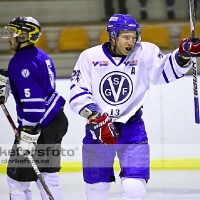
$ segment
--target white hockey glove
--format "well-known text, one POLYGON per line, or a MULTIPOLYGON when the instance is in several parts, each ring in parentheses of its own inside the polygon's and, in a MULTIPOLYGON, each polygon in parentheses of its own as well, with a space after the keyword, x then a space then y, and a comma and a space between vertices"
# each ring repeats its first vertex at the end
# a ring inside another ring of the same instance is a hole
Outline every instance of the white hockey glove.
POLYGON ((9 96, 10 91, 9 78, 7 76, 7 71, 2 69, 0 69, 0 104, 5 103, 7 100, 9 96))
POLYGON ((25 156, 30 155, 28 154, 34 155, 35 151, 35 146, 40 135, 41 131, 40 127, 38 124, 36 127, 28 126, 23 126, 21 132, 20 131, 20 136, 19 143, 17 145, 19 154, 23 156, 25 156))

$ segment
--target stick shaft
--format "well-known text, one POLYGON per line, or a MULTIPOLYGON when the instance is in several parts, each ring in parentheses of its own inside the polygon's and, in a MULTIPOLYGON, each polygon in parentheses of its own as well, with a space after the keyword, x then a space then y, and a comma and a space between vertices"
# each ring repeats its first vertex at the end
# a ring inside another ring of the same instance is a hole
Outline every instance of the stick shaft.
MULTIPOLYGON (((197 59, 193 57, 192 60, 193 64, 192 68, 193 74, 193 87, 194 101, 194 105, 195 119, 195 123, 199 124, 200 122, 199 105, 198 88, 198 84, 197 77, 198 79, 197 70, 197 59)), ((195 37, 195 13, 194 4, 194 0, 189 0, 189 8, 190 18, 190 22, 191 38, 194 39, 195 37)))
POLYGON ((15 125, 15 124, 10 115, 5 105, 3 104, 1 104, 2 109, 4 112, 4 113, 6 116, 12 128, 15 133, 16 137, 19 138, 20 136, 20 135, 16 126, 15 125))
POLYGON ((194 4, 194 0, 189 0, 189 7, 190 21, 191 36, 193 38, 195 38, 195 13, 194 4))
POLYGON ((34 160, 32 156, 29 154, 27 157, 33 168, 36 174, 42 185, 48 196, 50 200, 54 200, 54 199, 50 191, 43 178, 34 160))
MULTIPOLYGON (((27 157, 37 176, 43 186, 43 187, 47 194, 50 200, 54 200, 54 199, 51 193, 42 176, 34 160, 30 154, 27 157)), ((4 104, 1 104, 2 109, 8 120, 11 126, 14 131, 17 138, 21 137, 20 136, 20 135, 17 128, 6 107, 4 104)))

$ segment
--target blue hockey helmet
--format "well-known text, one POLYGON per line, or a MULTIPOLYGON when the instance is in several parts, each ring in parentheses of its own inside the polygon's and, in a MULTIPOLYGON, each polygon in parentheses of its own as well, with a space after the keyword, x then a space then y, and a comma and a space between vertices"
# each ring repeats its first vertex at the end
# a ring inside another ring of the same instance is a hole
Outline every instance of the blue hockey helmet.
POLYGON ((114 14, 109 20, 107 26, 107 31, 110 39, 116 39, 119 35, 119 31, 136 31, 136 40, 139 41, 140 39, 140 27, 136 20, 129 14, 114 14))

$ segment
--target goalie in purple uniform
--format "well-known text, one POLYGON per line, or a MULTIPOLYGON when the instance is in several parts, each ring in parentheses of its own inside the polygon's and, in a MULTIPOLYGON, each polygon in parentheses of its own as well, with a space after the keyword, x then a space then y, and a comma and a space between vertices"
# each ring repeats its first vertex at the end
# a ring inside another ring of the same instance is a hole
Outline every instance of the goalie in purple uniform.
POLYGON ((62 200, 63 198, 61 190, 59 186, 59 178, 56 172, 60 171, 60 155, 54 156, 53 151, 61 152, 61 142, 63 137, 66 133, 68 128, 68 121, 63 109, 66 100, 56 92, 56 74, 54 64, 51 58, 42 50, 34 46, 41 34, 41 27, 37 20, 31 17, 19 17, 12 20, 8 25, 4 27, 2 37, 7 38, 10 45, 10 49, 15 52, 8 65, 8 71, 4 70, 0 70, 0 103, 5 103, 8 97, 10 87, 15 100, 20 136, 19 141, 15 139, 7 169, 7 178, 11 200, 31 200, 31 191, 29 190, 30 182, 35 180, 43 200, 49 199, 35 173, 31 165, 26 158, 26 154, 31 154, 39 168, 44 179, 55 200, 62 200))
POLYGON ((107 30, 109 38, 109 42, 87 49, 80 54, 71 77, 70 98, 70 104, 71 110, 87 119, 86 132, 83 142, 82 152, 83 170, 83 176, 86 183, 86 192, 88 200, 104 200, 108 199, 110 187, 110 183, 115 181, 113 165, 116 154, 119 159, 121 171, 120 172, 122 191, 122 198, 125 200, 142 200, 146 192, 146 184, 151 175, 149 170, 150 160, 148 139, 142 115, 142 107, 148 95, 151 84, 157 85, 171 82, 183 77, 186 72, 192 67, 191 56, 200 56, 200 41, 197 37, 194 42, 189 38, 184 39, 180 44, 179 48, 167 54, 162 54, 158 46, 154 44, 140 41, 140 27, 136 20, 130 15, 115 14, 109 20, 107 26, 107 30))

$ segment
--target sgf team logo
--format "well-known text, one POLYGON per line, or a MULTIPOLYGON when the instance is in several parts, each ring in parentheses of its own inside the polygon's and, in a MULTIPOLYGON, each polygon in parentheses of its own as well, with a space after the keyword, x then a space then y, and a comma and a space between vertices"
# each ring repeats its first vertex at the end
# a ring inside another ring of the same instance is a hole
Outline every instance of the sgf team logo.
POLYGON ((101 95, 105 102, 111 105, 117 105, 125 103, 130 97, 132 95, 133 89, 133 84, 129 76, 123 72, 115 71, 113 72, 112 72, 103 77, 102 81, 101 79, 99 90, 101 95))

